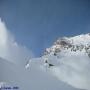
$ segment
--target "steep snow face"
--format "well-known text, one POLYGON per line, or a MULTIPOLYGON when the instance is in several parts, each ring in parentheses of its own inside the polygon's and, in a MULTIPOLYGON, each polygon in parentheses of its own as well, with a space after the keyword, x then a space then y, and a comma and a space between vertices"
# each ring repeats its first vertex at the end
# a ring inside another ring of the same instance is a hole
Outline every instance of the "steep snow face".
POLYGON ((45 67, 56 77, 60 80, 63 81, 68 84, 74 87, 81 89, 85 89, 90 90, 90 35, 88 34, 84 34, 86 35, 81 35, 73 37, 66 37, 58 39, 50 48, 47 48, 44 54, 44 56, 42 56, 44 63, 45 67))
MULTIPOLYGON (((42 65, 42 59, 39 58, 35 59, 34 57, 32 61, 30 61, 30 68, 26 69, 22 67, 19 66, 21 65, 17 65, 1 58, 0 59, 0 86, 3 87, 3 86, 7 87, 7 86, 11 87, 15 86, 13 87, 18 87, 19 89, 17 90, 79 90, 77 89, 72 87, 67 84, 63 83, 65 82, 60 81, 49 72, 49 69, 47 72, 46 68, 43 68, 42 65)), ((13 90, 12 88, 11 90, 13 90)))
MULTIPOLYGON (((90 59, 86 54, 82 54, 78 52, 78 54, 72 53, 74 54, 69 53, 67 54, 61 53, 57 55, 61 57, 53 56, 47 56, 47 60, 48 64, 47 69, 48 70, 55 76, 60 80, 65 82, 72 86, 77 88, 90 90, 90 59), (54 65, 52 66, 48 65, 50 64, 54 65)), ((43 57, 44 60, 46 57, 43 57)))

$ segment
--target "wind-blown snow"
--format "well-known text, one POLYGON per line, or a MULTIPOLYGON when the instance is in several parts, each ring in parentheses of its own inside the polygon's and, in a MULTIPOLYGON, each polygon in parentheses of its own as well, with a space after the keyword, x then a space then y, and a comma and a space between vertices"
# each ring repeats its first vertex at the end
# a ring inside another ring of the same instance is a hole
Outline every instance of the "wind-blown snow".
POLYGON ((20 45, 15 41, 15 39, 12 34, 8 31, 4 22, 0 19, 0 57, 4 58, 5 59, 11 61, 9 62, 13 62, 24 66, 26 64, 27 60, 33 56, 32 52, 27 49, 27 48, 20 45))

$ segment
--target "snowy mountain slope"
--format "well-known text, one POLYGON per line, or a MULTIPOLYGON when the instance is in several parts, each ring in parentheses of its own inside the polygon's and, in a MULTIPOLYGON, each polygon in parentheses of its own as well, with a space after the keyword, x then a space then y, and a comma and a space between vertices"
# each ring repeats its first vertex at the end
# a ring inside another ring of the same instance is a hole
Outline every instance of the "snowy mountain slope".
POLYGON ((57 59, 53 59, 55 58, 51 59, 53 58, 49 56, 48 58, 48 62, 49 64, 53 64, 54 66, 48 68, 49 71, 55 76, 59 79, 69 84, 70 85, 71 85, 77 88, 86 89, 90 90, 90 77, 89 79, 90 75, 90 60, 87 56, 83 56, 77 55, 78 56, 72 55, 70 56, 62 56, 64 57, 57 59), (54 63, 55 61, 59 64, 54 63), (50 60, 52 61, 49 61, 50 60))
POLYGON ((81 35, 73 37, 66 37, 60 38, 55 42, 54 43, 49 49, 48 47, 44 53, 44 57, 43 55, 42 58, 44 62, 43 66, 44 65, 46 65, 51 73, 55 76, 60 80, 65 82, 70 85, 77 88, 90 90, 90 34, 83 34, 85 35, 81 35))
POLYGON ((77 89, 76 89, 66 84, 61 81, 60 81, 48 72, 44 70, 40 67, 42 65, 38 63, 41 63, 41 61, 37 61, 33 59, 34 61, 31 62, 30 67, 31 68, 26 69, 19 66, 1 58, 0 59, 0 82, 4 82, 5 84, 3 85, 7 86, 8 85, 12 87, 12 86, 16 86, 19 87, 19 90, 61 90, 59 89, 64 90, 79 90, 77 89))
POLYGON ((15 86, 19 86, 19 90, 61 90, 79 90, 75 88, 84 89, 90 90, 90 85, 89 87, 90 81, 89 77, 90 75, 90 52, 90 34, 81 35, 73 37, 69 37, 60 38, 49 48, 47 48, 43 56, 38 58, 32 58, 29 62, 28 59, 30 59, 33 55, 31 51, 30 51, 26 48, 18 44, 13 36, 7 29, 5 25, 5 23, 0 20, 0 61, 0 84, 15 86), (25 66, 25 68, 23 67, 21 66, 25 66))

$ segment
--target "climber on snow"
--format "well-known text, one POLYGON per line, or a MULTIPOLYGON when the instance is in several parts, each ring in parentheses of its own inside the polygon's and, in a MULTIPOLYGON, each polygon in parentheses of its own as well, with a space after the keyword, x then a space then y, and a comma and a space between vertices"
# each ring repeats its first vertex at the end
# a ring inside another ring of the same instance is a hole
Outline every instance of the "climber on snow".
POLYGON ((55 65, 52 65, 54 64, 49 63, 47 59, 45 61, 45 66, 46 64, 49 68, 55 65))

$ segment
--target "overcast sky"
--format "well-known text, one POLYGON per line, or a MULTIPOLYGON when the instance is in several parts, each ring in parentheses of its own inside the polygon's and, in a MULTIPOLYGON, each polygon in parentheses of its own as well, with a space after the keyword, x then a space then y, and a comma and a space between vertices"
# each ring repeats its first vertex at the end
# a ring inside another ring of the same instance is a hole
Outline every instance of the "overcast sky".
POLYGON ((46 47, 50 47, 55 40, 59 37, 66 36, 72 36, 84 33, 86 33, 90 32, 90 1, 88 0, 0 0, 0 16, 4 22, 5 22, 7 27, 14 35, 17 41, 21 44, 26 46, 35 53, 35 56, 40 56, 46 47))

